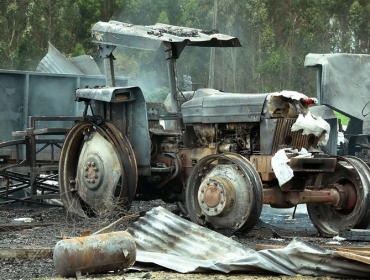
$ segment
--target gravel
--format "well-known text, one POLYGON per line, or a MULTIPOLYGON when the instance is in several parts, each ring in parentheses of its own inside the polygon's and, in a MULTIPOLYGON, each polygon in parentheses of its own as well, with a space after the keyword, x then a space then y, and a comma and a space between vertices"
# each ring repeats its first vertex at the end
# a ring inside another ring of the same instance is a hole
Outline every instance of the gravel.
MULTIPOLYGON (((21 248, 26 246, 39 247, 53 247, 60 240, 56 237, 64 236, 71 237, 80 236, 80 232, 85 231, 95 232, 122 216, 120 211, 105 217, 93 219, 85 219, 69 214, 63 207, 57 208, 28 208, 0 208, 0 229, 11 222, 16 218, 32 218, 34 222, 52 225, 19 231, 0 232, 0 248, 21 248)), ((235 233, 225 230, 219 232, 245 245, 250 248, 254 249, 256 244, 287 245, 293 237, 299 237, 318 245, 334 245, 329 242, 338 242, 337 246, 369 246, 368 242, 360 242, 338 241, 331 238, 321 238, 306 214, 298 214, 293 220, 288 212, 272 212, 264 211, 255 228, 247 234, 241 233, 235 233)), ((59 279, 55 270, 52 259, 30 260, 18 260, 11 258, 7 259, 0 259, 0 279, 59 279)), ((146 275, 152 279, 263 279, 335 279, 328 277, 306 277, 300 276, 294 277, 254 274, 222 274, 218 273, 198 274, 181 274, 162 269, 158 271, 153 271, 146 275)), ((126 214, 131 214, 143 211, 149 211, 154 207, 161 206, 172 212, 181 216, 175 204, 165 203, 159 200, 153 201, 135 201, 132 207, 126 214)), ((95 276, 91 278, 85 276, 81 279, 121 279, 143 279, 144 272, 136 273, 132 272, 121 275, 114 274, 95 276)), ((135 221, 134 219, 120 224, 106 231, 117 231, 126 229, 135 221)))

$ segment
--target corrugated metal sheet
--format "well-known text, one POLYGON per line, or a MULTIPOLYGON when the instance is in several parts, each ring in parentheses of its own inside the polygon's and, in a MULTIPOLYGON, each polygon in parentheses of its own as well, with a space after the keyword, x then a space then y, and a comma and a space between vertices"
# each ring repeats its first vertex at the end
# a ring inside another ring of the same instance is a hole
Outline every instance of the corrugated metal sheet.
POLYGON ((92 37, 94 42, 104 44, 113 45, 146 50, 157 50, 162 42, 181 43, 186 43, 184 45, 210 47, 240 47, 241 45, 238 38, 222 34, 219 34, 217 30, 204 30, 192 28, 174 26, 160 23, 150 26, 142 26, 129 24, 116 21, 111 21, 109 22, 99 22, 94 25, 92 29, 92 37))
POLYGON ((352 261, 337 255, 332 251, 318 247, 297 239, 293 240, 286 248, 281 249, 254 251, 227 237, 183 219, 160 207, 153 209, 137 221, 129 231, 136 243, 137 249, 137 262, 156 264, 182 273, 195 272, 204 272, 212 270, 224 272, 239 271, 249 272, 254 271, 272 272, 280 274, 291 275, 301 274, 306 275, 340 277, 361 277, 368 278, 370 271, 370 266, 356 261, 352 261))
POLYGON ((37 71, 50 73, 67 74, 79 74, 83 75, 83 73, 75 66, 64 57, 49 41, 49 48, 48 52, 45 57, 41 60, 36 70, 37 71))
POLYGON ((81 56, 69 58, 68 61, 70 62, 84 74, 87 75, 102 75, 102 74, 99 68, 94 59, 94 58, 89 55, 81 55, 81 56))

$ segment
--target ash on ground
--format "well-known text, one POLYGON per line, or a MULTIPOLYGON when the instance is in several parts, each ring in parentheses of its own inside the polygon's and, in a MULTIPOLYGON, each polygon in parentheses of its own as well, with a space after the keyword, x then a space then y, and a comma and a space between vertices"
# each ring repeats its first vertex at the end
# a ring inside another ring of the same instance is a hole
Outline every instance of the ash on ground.
MULTIPOLYGON (((95 232, 113 222, 124 215, 119 211, 101 218, 82 218, 68 213, 63 207, 53 208, 12 208, 0 208, 0 229, 11 223, 17 218, 31 218, 32 222, 49 225, 21 231, 12 231, 0 232, 0 248, 48 247, 52 249, 61 237, 78 237, 84 231, 95 232)), ((254 250, 256 244, 286 245, 295 237, 299 237, 320 246, 324 245, 351 246, 368 246, 367 242, 360 242, 338 241, 332 238, 321 238, 304 211, 298 212, 292 220, 293 209, 289 211, 272 211, 265 207, 261 217, 254 229, 248 234, 223 230, 216 230, 254 250)), ((0 260, 0 279, 19 279, 48 278, 57 276, 52 259, 30 260, 18 260, 10 258, 0 260)), ((166 203, 159 200, 153 201, 135 201, 130 210, 125 212, 126 215, 132 214, 142 211, 148 211, 157 206, 161 206, 184 218, 188 218, 179 212, 176 204, 166 203)), ((132 219, 121 223, 109 229, 105 232, 126 230, 136 219, 132 219)), ((177 275, 177 273, 162 271, 169 275, 161 277, 161 273, 154 273, 156 279, 171 279, 171 275, 177 275)), ((209 274, 199 276, 198 279, 223 279, 220 273, 218 278, 209 274)), ((137 277, 138 273, 127 273, 124 277, 137 277)), ((185 278, 198 278, 193 274, 185 278)), ((108 279, 113 279, 113 274, 108 279)))

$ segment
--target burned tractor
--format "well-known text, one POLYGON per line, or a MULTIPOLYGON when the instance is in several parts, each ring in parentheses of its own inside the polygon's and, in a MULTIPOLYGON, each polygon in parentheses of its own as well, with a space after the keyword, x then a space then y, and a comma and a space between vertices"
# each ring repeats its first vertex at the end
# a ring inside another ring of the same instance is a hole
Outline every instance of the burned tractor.
POLYGON ((303 203, 307 204, 309 216, 319 231, 326 235, 336 235, 339 230, 354 228, 366 228, 370 225, 369 196, 369 167, 358 158, 329 156, 323 153, 318 146, 326 143, 329 130, 327 123, 309 113, 309 106, 313 100, 300 93, 287 91, 269 94, 234 94, 206 88, 196 90, 189 100, 181 100, 178 84, 176 62, 185 46, 216 47, 240 47, 239 39, 209 31, 158 24, 151 26, 138 26, 112 21, 108 23, 99 22, 92 29, 92 40, 100 45, 100 54, 104 60, 107 87, 76 89, 76 101, 85 103, 84 119, 71 128, 64 143, 59 164, 59 184, 62 201, 67 209, 82 216, 100 215, 108 211, 114 211, 117 205, 129 207, 135 198, 143 200, 159 198, 169 202, 177 201, 180 208, 188 213, 193 222, 211 227, 245 231, 251 230, 259 219, 263 204, 278 208, 290 208, 303 203), (147 103, 139 87, 115 87, 112 52, 116 46, 153 50, 157 50, 163 41, 165 48, 171 94, 171 107, 169 111, 162 103, 147 103), (167 130, 160 125, 160 120, 171 120, 173 129, 167 130))

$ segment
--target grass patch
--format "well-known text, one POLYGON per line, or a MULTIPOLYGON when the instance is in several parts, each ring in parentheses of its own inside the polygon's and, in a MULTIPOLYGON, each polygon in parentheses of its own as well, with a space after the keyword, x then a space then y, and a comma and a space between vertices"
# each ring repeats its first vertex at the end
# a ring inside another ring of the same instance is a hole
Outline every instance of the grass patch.
POLYGON ((341 120, 342 125, 348 126, 348 121, 349 123, 350 118, 347 117, 336 111, 334 111, 334 113, 339 121, 340 118, 341 120))

